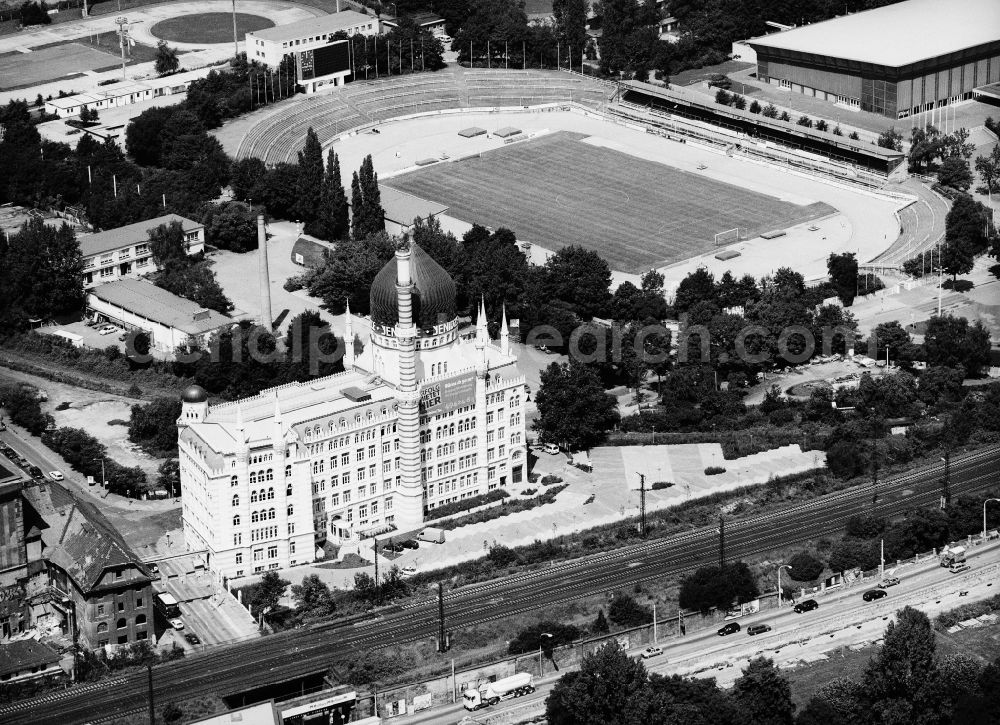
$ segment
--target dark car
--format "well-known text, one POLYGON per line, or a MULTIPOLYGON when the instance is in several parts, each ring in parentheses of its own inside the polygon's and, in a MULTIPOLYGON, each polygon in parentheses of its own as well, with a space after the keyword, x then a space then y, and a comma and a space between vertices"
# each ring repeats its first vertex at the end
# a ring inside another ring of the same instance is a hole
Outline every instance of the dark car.
POLYGON ((794 613, 802 613, 818 609, 819 606, 815 599, 808 599, 796 604, 793 608, 794 613))
POLYGON ((771 626, 764 624, 757 624, 751 626, 747 628, 747 634, 752 636, 765 633, 771 631, 771 626))
POLYGON ((34 478, 38 479, 43 478, 43 473, 39 467, 35 466, 30 466, 28 470, 30 475, 34 478))
POLYGON ((398 543, 403 547, 409 549, 419 549, 419 543, 415 540, 406 540, 398 543))
POLYGON ((721 627, 718 631, 718 636, 724 636, 740 631, 741 627, 739 623, 735 622, 730 622, 721 627))
POLYGON ((197 635, 191 632, 187 632, 184 636, 185 640, 189 643, 193 645, 199 645, 201 642, 197 635))
POLYGON ((887 596, 887 591, 880 589, 875 589, 867 591, 863 594, 863 600, 868 602, 882 598, 887 596))

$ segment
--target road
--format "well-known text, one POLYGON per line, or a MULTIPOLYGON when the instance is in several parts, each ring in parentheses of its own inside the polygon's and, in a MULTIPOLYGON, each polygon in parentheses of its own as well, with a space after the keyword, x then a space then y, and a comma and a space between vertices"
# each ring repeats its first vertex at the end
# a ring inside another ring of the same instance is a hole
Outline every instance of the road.
MULTIPOLYGON (((158 702, 207 694, 224 695, 322 670, 365 649, 431 637, 437 630, 436 602, 430 599, 406 606, 403 611, 348 627, 332 623, 278 634, 247 644, 235 644, 154 668, 154 692, 158 702)), ((446 596, 447 626, 452 629, 466 627, 656 578, 676 576, 717 559, 717 534, 712 526, 664 539, 655 540, 517 575, 455 590, 446 596)), ((852 488, 726 525, 726 546, 729 557, 745 557, 841 530, 848 517, 872 506, 870 486, 852 488)), ((134 709, 146 699, 146 674, 136 673, 81 688, 73 688, 0 708, 0 720, 11 725, 58 721, 65 725, 102 719, 134 709)), ((890 514, 937 501, 943 466, 939 462, 880 482, 877 513, 890 514)), ((994 446, 979 451, 952 456, 950 485, 953 495, 980 490, 996 484, 996 470, 1000 460, 1000 447, 994 446)))

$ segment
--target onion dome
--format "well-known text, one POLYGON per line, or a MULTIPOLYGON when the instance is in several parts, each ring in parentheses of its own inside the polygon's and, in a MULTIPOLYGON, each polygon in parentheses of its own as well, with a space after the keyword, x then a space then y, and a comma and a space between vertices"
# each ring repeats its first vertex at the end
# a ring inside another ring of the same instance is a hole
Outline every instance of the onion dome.
POLYGON ((202 403, 208 400, 208 394, 205 389, 198 385, 191 385, 183 391, 181 398, 183 403, 202 403))
MULTIPOLYGON (((448 272, 416 244, 411 244, 411 278, 414 288, 412 293, 414 320, 418 327, 424 329, 456 319, 456 290, 454 282, 448 272)), ((379 272, 373 281, 370 293, 370 308, 373 321, 379 325, 394 326, 398 321, 398 305, 396 285, 397 275, 397 261, 394 256, 379 272)))

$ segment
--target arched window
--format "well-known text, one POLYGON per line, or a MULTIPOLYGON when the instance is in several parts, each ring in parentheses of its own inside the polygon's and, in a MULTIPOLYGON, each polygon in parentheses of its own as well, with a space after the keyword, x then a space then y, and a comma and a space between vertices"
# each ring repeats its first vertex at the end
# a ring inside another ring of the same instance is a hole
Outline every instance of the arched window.
POLYGON ((290 465, 286 465, 285 470, 285 477, 290 477, 292 474, 292 466, 290 465))
POLYGON ((232 501, 232 506, 235 507, 239 506, 239 495, 237 494, 233 496, 232 501))
POLYGON ((251 493, 250 502, 253 503, 257 502, 258 498, 258 494, 257 490, 252 490, 251 493))
POLYGON ((291 496, 292 494, 292 486, 293 485, 289 484, 286 488, 286 496, 291 496))
POLYGON ((257 483, 257 474, 255 471, 250 473, 249 478, 249 483, 252 485, 257 483))
POLYGON ((271 507, 268 511, 268 519, 275 519, 276 515, 275 508, 271 507))
POLYGON ((238 476, 235 475, 231 477, 231 486, 236 487, 238 484, 238 476))
POLYGON ((267 469, 266 474, 266 480, 269 481, 273 480, 273 469, 267 469))
POLYGON ((258 523, 259 521, 259 514, 256 510, 252 512, 251 517, 251 523, 258 523))
POLYGON ((100 633, 106 633, 108 630, 108 625, 106 622, 102 622, 98 624, 97 628, 97 632, 100 633))
POLYGON ((147 619, 145 614, 139 614, 136 616, 135 623, 137 625, 142 625, 146 623, 147 619))
POLYGON ((267 497, 270 501, 270 499, 274 499, 275 495, 274 488, 273 486, 268 488, 267 497))
POLYGON ((233 526, 239 526, 241 522, 241 519, 239 515, 235 515, 233 518, 233 526))
POLYGON ((291 517, 293 514, 293 509, 294 509, 293 505, 289 504, 287 507, 287 516, 291 517))
POLYGON ((125 618, 121 618, 117 620, 116 627, 118 629, 122 629, 127 627, 127 621, 125 618))

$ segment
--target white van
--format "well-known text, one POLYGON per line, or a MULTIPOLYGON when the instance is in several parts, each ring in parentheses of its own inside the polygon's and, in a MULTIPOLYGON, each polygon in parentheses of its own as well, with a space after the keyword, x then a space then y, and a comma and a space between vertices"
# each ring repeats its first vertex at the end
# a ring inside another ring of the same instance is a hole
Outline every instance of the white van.
POLYGON ((544 445, 543 450, 546 453, 552 455, 556 455, 560 453, 560 450, 558 446, 552 443, 548 443, 544 445))

